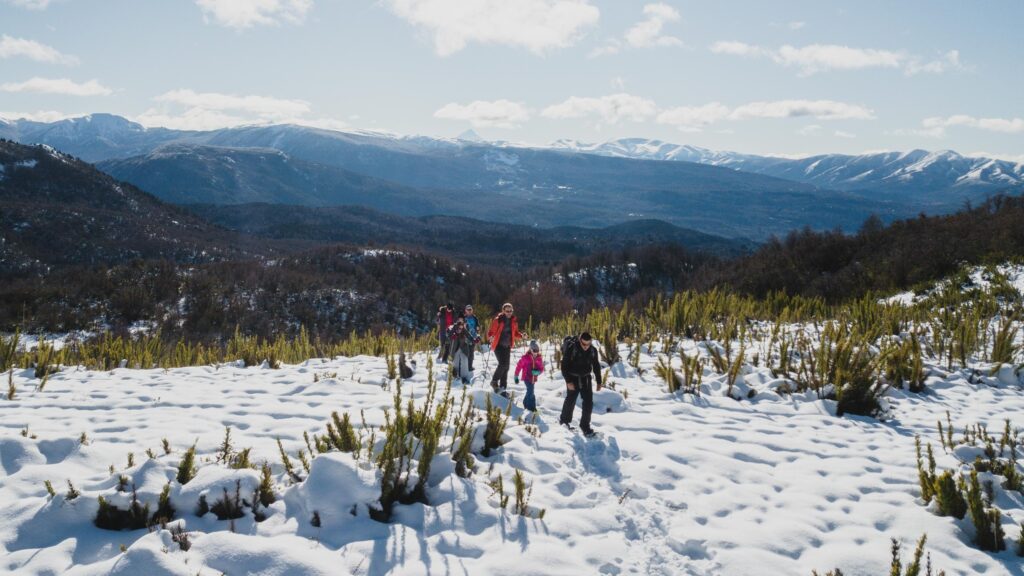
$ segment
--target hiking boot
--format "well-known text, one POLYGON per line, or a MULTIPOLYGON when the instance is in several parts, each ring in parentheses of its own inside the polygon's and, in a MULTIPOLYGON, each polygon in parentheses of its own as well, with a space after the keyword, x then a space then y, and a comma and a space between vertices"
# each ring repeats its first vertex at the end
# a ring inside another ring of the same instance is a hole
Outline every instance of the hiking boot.
POLYGON ((596 433, 592 428, 590 429, 582 430, 582 432, 587 438, 592 437, 596 435, 596 433))
POLYGON ((571 431, 575 431, 575 427, 570 423, 568 422, 560 422, 560 425, 564 427, 568 430, 571 431))

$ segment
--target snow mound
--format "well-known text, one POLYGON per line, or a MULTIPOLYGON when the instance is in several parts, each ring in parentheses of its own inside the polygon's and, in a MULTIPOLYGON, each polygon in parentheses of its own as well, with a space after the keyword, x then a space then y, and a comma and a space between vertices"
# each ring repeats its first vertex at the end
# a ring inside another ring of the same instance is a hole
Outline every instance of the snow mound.
POLYGON ((375 471, 365 469, 348 453, 333 452, 317 456, 312 462, 309 475, 305 481, 290 489, 284 497, 289 515, 298 518, 300 522, 308 523, 315 512, 319 515, 323 528, 331 530, 338 529, 360 512, 366 516, 365 506, 377 501, 381 493, 375 471))

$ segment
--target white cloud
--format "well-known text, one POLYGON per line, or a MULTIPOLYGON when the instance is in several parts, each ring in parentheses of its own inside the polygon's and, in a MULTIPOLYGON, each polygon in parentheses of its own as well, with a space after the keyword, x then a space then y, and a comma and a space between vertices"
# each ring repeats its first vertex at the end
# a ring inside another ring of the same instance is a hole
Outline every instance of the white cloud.
POLYGON ((815 124, 811 124, 798 129, 797 133, 801 135, 807 136, 815 134, 823 128, 821 125, 815 124))
MULTIPOLYGON (((685 131, 692 131, 724 120, 737 121, 753 119, 772 119, 810 117, 821 120, 860 119, 873 119, 874 115, 871 109, 859 105, 827 100, 782 100, 778 101, 761 101, 744 104, 731 109, 717 101, 698 107, 687 106, 668 109, 658 115, 657 121, 662 124, 675 126, 685 131)), ((807 126, 800 133, 811 133, 821 127, 807 126)))
POLYGON ((944 134, 946 128, 953 127, 966 127, 995 132, 1014 134, 1024 133, 1024 118, 980 118, 963 114, 944 117, 932 117, 922 120, 923 131, 929 135, 940 136, 944 134))
POLYGON ((160 109, 150 108, 132 120, 148 127, 162 127, 181 130, 208 130, 256 124, 261 123, 251 118, 228 114, 218 111, 199 108, 191 108, 181 113, 175 114, 160 109))
POLYGON ((203 13, 204 21, 208 22, 212 20, 223 26, 239 29, 249 28, 260 25, 276 25, 283 21, 291 23, 301 23, 312 6, 314 0, 194 0, 203 13))
POLYGON ((705 126, 727 119, 730 114, 730 108, 716 101, 702 106, 686 106, 673 108, 660 113, 657 118, 658 123, 676 126, 682 129, 699 129, 705 126))
POLYGON ((450 103, 437 110, 434 114, 435 118, 468 121, 475 127, 515 128, 530 118, 529 109, 523 104, 503 99, 492 101, 473 101, 468 104, 450 103))
POLYGON ((22 119, 31 121, 48 123, 66 119, 84 116, 84 114, 78 113, 71 114, 57 111, 47 111, 42 110, 34 112, 6 112, 0 111, 0 118, 11 120, 15 120, 22 119))
POLYGON ((850 70, 879 67, 886 68, 894 68, 899 67, 904 57, 898 53, 886 50, 853 48, 845 46, 815 44, 797 48, 789 45, 782 46, 772 55, 775 61, 785 66, 798 67, 802 75, 808 75, 823 71, 834 70, 850 70))
POLYGON ((663 3, 646 4, 643 9, 645 18, 631 27, 626 31, 622 40, 615 38, 610 39, 606 45, 594 49, 590 52, 589 57, 595 57, 619 53, 626 46, 639 48, 682 46, 682 42, 679 38, 662 34, 663 29, 667 23, 678 21, 680 17, 679 13, 675 8, 663 3))
POLYGON ((730 119, 739 120, 761 118, 780 118, 811 117, 823 120, 856 119, 873 119, 874 115, 871 109, 858 105, 828 100, 779 100, 781 101, 755 102, 742 105, 734 109, 730 115, 730 119))
POLYGON ((800 30, 806 26, 806 22, 802 21, 791 21, 786 25, 792 30, 800 30))
POLYGON ((152 99, 160 104, 143 112, 133 120, 147 126, 156 126, 187 130, 208 130, 250 125, 285 124, 294 124, 332 130, 342 130, 349 127, 347 123, 338 119, 309 117, 311 106, 307 101, 284 99, 255 95, 236 95, 211 92, 202 93, 189 89, 181 89, 167 92, 152 99))
POLYGON ((310 110, 309 102, 299 100, 290 100, 251 95, 241 96, 218 93, 198 93, 189 89, 180 89, 165 93, 155 98, 156 101, 177 104, 196 109, 219 112, 230 111, 249 113, 266 120, 278 120, 306 115, 310 110))
POLYGON ((102 85, 96 80, 92 80, 82 83, 77 83, 68 79, 52 79, 35 77, 23 82, 11 82, 0 84, 0 92, 17 93, 27 92, 32 93, 60 94, 74 96, 96 96, 113 94, 112 90, 102 85))
POLYGON ((6 3, 16 6, 32 10, 42 10, 48 7, 51 1, 52 0, 5 0, 6 3))
POLYGON ((964 156, 975 158, 988 158, 1002 160, 1019 164, 1024 164, 1024 154, 1010 154, 979 151, 966 154, 964 156))
POLYGON ((471 43, 508 45, 525 48, 537 54, 573 45, 582 35, 584 30, 596 24, 599 18, 600 10, 585 0, 383 0, 395 15, 432 35, 436 53, 441 56, 448 56, 461 50, 471 43))
POLYGON ((624 39, 630 46, 637 47, 679 46, 683 43, 676 37, 663 35, 662 31, 666 23, 674 22, 680 19, 679 12, 669 5, 661 3, 644 5, 643 12, 646 18, 629 29, 625 34, 624 39))
POLYGON ((768 54, 766 50, 758 46, 736 41, 720 41, 713 44, 709 47, 711 52, 718 54, 723 54, 741 56, 760 56, 768 54))
POLYGON ((777 49, 773 49, 737 41, 719 41, 710 45, 709 50, 714 53, 746 57, 762 57, 769 58, 777 64, 798 69, 800 75, 805 76, 832 70, 857 70, 873 68, 903 69, 905 74, 910 75, 925 73, 937 74, 953 70, 960 70, 965 68, 960 61, 959 51, 951 50, 935 60, 923 63, 920 58, 911 56, 901 51, 866 48, 855 48, 847 46, 828 44, 815 44, 799 47, 784 45, 777 49))
POLYGON ((32 40, 12 37, 5 34, 0 37, 0 59, 4 59, 16 57, 26 57, 34 61, 72 65, 78 64, 78 59, 73 56, 63 54, 54 48, 32 40))
POLYGON ((618 93, 601 97, 571 97, 561 103, 546 107, 540 114, 545 117, 555 119, 566 119, 596 116, 606 123, 613 124, 622 120, 643 121, 657 114, 657 106, 652 100, 624 93, 618 93))
POLYGON ((940 74, 950 70, 964 70, 965 68, 961 63, 958 50, 951 50, 939 58, 930 62, 922 63, 918 59, 913 59, 906 64, 905 71, 906 75, 914 75, 922 73, 936 74, 940 74))
POLYGON ((834 132, 835 136, 843 138, 850 139, 856 138, 856 134, 840 130, 834 132))

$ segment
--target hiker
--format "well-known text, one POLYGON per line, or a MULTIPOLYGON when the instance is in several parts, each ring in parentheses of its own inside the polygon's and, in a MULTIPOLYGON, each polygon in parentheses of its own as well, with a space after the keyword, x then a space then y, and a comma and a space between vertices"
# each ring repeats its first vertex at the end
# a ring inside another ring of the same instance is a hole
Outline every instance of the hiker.
POLYGON ((491 386, 494 391, 507 397, 507 377, 510 366, 511 350, 522 336, 519 331, 517 319, 514 315, 514 309, 511 303, 504 303, 501 312, 493 319, 487 334, 491 349, 494 353, 498 363, 491 381, 491 386))
POLYGON ((471 370, 469 367, 469 358, 471 358, 473 353, 473 340, 469 333, 464 319, 458 318, 449 330, 448 335, 449 344, 451 351, 455 377, 461 380, 464 385, 469 385, 471 382, 471 370))
POLYGON ((450 347, 448 341, 448 331, 454 322, 455 318, 454 311, 450 303, 439 308, 436 319, 436 324, 439 335, 439 342, 440 348, 438 356, 438 360, 442 363, 447 363, 450 347))
POLYGON ((539 343, 535 340, 531 340, 527 353, 522 356, 518 362, 514 374, 514 380, 517 385, 519 382, 521 373, 526 389, 526 393, 523 400, 523 407, 530 411, 536 411, 536 401, 534 391, 534 386, 537 381, 544 370, 544 363, 541 355, 539 343))
MULTIPOLYGON (((468 304, 464 307, 463 318, 465 320, 466 326, 473 343, 474 352, 476 346, 480 341, 481 339, 479 335, 479 322, 474 313, 473 306, 468 304)), ((474 369, 473 364, 475 353, 469 354, 469 369, 471 373, 474 369)))
POLYGON ((597 391, 602 388, 600 363, 596 348, 592 344, 592 336, 587 332, 582 332, 578 337, 568 336, 563 342, 562 357, 560 369, 565 380, 567 391, 560 417, 560 423, 572 430, 572 419, 577 397, 582 396, 582 412, 579 427, 586 436, 592 436, 594 432, 590 425, 593 406, 593 390, 592 376, 597 385, 597 391))

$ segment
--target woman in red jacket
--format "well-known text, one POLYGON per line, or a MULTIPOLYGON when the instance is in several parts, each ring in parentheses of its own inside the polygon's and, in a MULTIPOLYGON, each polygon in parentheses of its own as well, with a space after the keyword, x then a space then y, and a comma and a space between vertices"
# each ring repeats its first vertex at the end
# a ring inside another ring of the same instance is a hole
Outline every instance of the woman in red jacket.
POLYGON ((487 334, 490 345, 498 361, 498 365, 492 378, 491 385, 494 391, 507 397, 507 382, 510 363, 511 350, 523 336, 519 331, 517 319, 514 315, 514 309, 511 303, 505 303, 502 307, 502 311, 493 319, 487 334))

